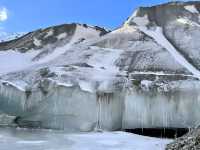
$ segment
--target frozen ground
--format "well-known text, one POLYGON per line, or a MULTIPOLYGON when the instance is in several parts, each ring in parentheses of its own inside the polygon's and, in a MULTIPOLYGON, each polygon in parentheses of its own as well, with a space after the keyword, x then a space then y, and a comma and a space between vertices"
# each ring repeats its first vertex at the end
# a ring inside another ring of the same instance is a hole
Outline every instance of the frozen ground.
POLYGON ((136 135, 122 132, 114 132, 92 133, 72 134, 60 132, 61 131, 41 130, 15 129, 13 128, 0 128, 0 149, 3 150, 164 150, 166 144, 172 141, 170 140, 153 138, 136 135))

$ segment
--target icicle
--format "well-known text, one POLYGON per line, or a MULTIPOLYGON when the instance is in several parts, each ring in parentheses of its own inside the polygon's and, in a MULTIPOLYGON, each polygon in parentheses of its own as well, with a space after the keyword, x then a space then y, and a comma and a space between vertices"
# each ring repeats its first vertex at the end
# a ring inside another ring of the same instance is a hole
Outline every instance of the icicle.
POLYGON ((122 124, 122 107, 123 107, 121 102, 124 100, 119 97, 121 96, 118 96, 113 93, 98 93, 97 96, 97 103, 98 107, 97 116, 97 124, 96 128, 102 130, 112 130, 121 128, 122 124))

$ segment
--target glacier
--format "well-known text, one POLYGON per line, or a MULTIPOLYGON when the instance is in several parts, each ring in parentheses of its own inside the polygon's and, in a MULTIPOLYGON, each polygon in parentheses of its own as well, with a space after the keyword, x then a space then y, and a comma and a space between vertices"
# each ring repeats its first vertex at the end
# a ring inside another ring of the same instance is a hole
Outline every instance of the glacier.
POLYGON ((165 4, 151 7, 142 7, 136 10, 132 16, 120 27, 113 31, 108 31, 103 28, 81 24, 66 24, 33 31, 15 40, 0 43, 0 124, 12 126, 53 129, 61 129, 70 132, 83 132, 107 130, 108 131, 141 128, 190 128, 198 125, 200 121, 199 113, 200 99, 199 88, 200 90, 199 55, 199 42, 195 41, 199 35, 193 33, 199 33, 200 28, 196 25, 200 23, 197 19, 200 14, 195 11, 199 6, 199 2, 191 2, 187 3, 177 2, 173 2, 165 4), (180 22, 180 18, 185 18, 193 24, 180 22), (177 27, 179 32, 177 37, 174 33, 177 27), (190 38, 182 35, 190 33, 190 38), (163 17, 159 17, 162 10, 163 17), (194 44, 190 44, 192 38, 194 44), (186 39, 188 43, 184 43, 186 39))

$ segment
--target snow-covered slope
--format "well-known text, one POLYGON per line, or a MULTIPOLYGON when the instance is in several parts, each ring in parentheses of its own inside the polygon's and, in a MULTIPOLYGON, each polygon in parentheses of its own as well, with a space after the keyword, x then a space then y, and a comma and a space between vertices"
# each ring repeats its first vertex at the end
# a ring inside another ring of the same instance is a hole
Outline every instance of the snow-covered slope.
POLYGON ((70 131, 89 131, 101 128, 102 129, 111 130, 148 127, 150 128, 163 127, 189 127, 198 124, 200 120, 199 114, 200 110, 195 108, 200 107, 199 101, 200 97, 199 91, 200 87, 199 77, 200 79, 199 66, 199 54, 197 38, 200 35, 197 17, 199 17, 200 13, 198 13, 200 2, 174 2, 151 7, 144 7, 137 9, 131 17, 119 28, 111 32, 109 32, 102 28, 78 24, 69 24, 51 27, 31 32, 15 40, 0 43, 0 111, 5 114, 17 117, 12 121, 20 126, 66 129, 70 131))
POLYGON ((0 66, 0 74, 8 73, 19 70, 25 69, 32 66, 37 65, 51 61, 63 54, 72 46, 90 39, 96 38, 107 32, 103 29, 99 29, 94 27, 90 27, 85 25, 74 24, 65 25, 57 26, 45 29, 41 29, 37 31, 29 33, 23 36, 16 40, 0 43, 0 53, 1 57, 0 66))
MULTIPOLYGON (((138 9, 137 10, 132 17, 131 16, 127 22, 127 23, 132 25, 139 24, 143 23, 149 30, 150 31, 155 31, 160 28, 161 28, 161 32, 165 37, 166 39, 174 48, 171 47, 171 50, 176 49, 181 55, 185 57, 185 61, 186 60, 194 67, 193 70, 192 68, 193 72, 195 68, 199 70, 199 56, 198 58, 199 50, 199 44, 198 40, 199 36, 200 12, 199 14, 200 6, 198 1, 192 1, 190 2, 174 2, 156 6, 150 7, 142 7, 138 9), (144 21, 145 18, 145 23, 144 21)), ((191 66, 190 67, 187 69, 191 69, 191 66)), ((186 61, 184 64, 186 65, 186 61)), ((141 24, 140 27, 141 29, 141 24)), ((179 59, 180 61, 180 56, 179 59)))
POLYGON ((159 44, 165 48, 178 63, 184 67, 194 75, 195 77, 200 78, 200 71, 196 68, 185 58, 184 57, 172 44, 173 43, 170 43, 164 35, 163 32, 163 28, 155 25, 151 26, 147 26, 151 23, 150 22, 147 15, 143 16, 145 17, 140 17, 136 16, 131 20, 132 22, 127 22, 127 24, 129 24, 133 22, 136 24, 140 30, 146 34, 151 37, 159 44))

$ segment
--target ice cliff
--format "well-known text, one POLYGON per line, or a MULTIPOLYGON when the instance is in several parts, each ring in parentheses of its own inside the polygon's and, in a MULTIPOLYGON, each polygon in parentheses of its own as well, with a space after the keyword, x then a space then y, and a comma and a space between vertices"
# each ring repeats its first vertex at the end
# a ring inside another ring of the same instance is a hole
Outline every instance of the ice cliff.
POLYGON ((108 31, 103 28, 81 24, 68 24, 46 28, 31 32, 17 39, 0 43, 0 110, 1 116, 0 123, 4 125, 7 119, 8 124, 14 123, 23 127, 35 127, 59 129, 64 129, 70 131, 90 131, 98 129, 111 130, 141 128, 163 128, 167 127, 184 128, 195 126, 200 123, 200 92, 200 70, 200 44, 198 40, 200 36, 200 2, 173 2, 150 7, 144 7, 138 8, 128 20, 120 27, 113 31, 108 31))

